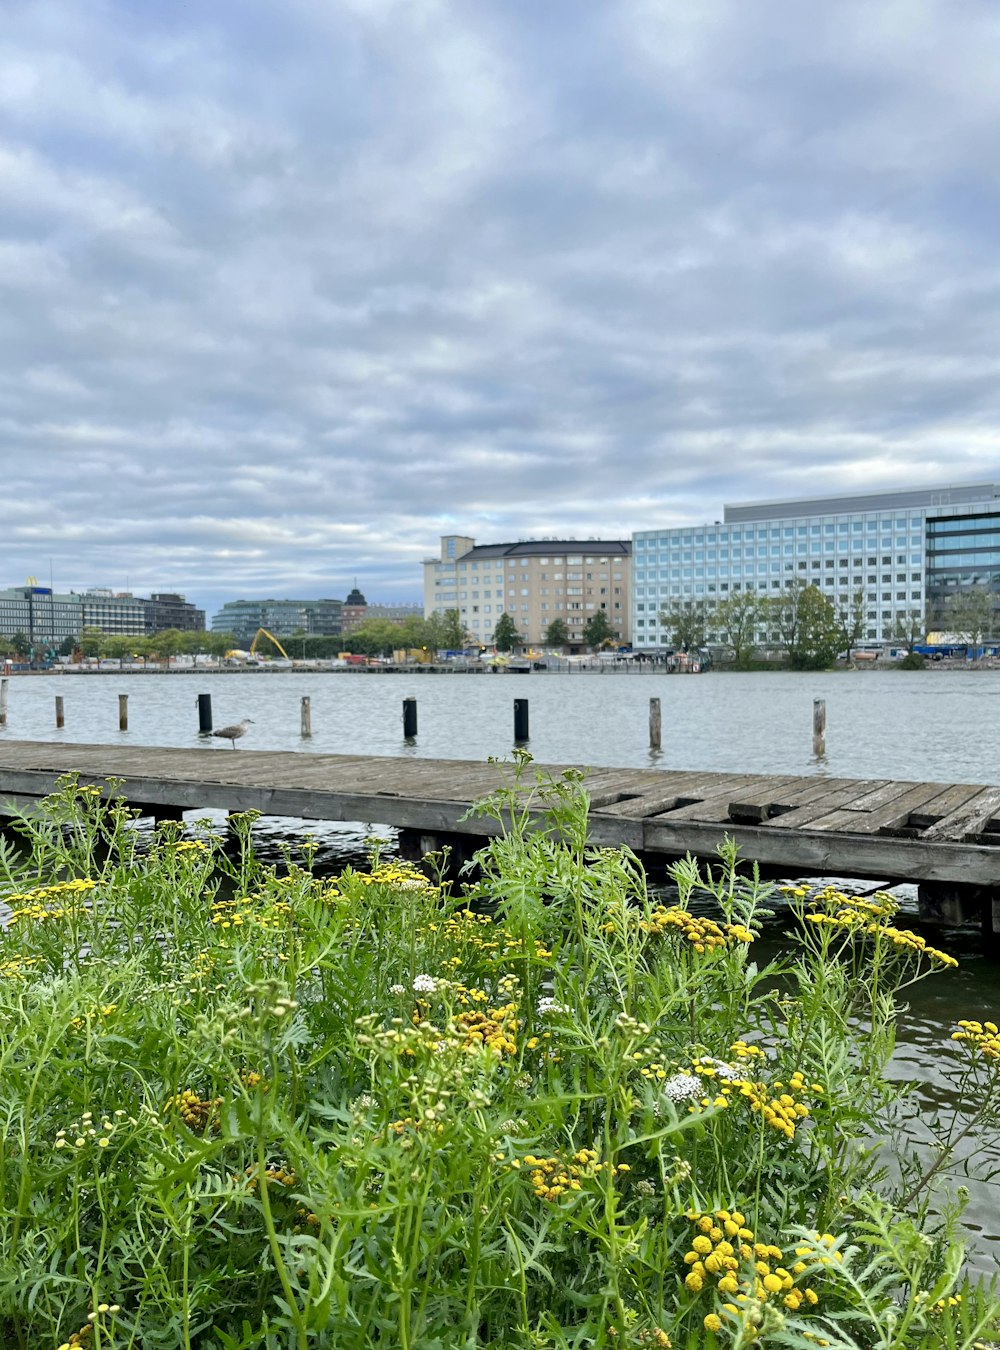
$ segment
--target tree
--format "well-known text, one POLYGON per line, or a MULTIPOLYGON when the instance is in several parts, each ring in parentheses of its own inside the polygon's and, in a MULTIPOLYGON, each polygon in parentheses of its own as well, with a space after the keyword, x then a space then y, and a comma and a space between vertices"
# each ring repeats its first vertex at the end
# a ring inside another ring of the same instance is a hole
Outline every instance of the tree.
POLYGON ((785 651, 787 664, 794 669, 824 669, 834 661, 840 642, 840 631, 833 603, 815 586, 797 580, 789 583, 781 594, 767 601, 768 613, 785 651))
POLYGON ((996 620, 994 606, 994 596, 987 586, 978 585, 957 592, 948 598, 945 608, 945 620, 951 630, 971 646, 977 647, 985 638, 995 636, 996 620))
POLYGON ((18 657, 25 658, 31 653, 31 642, 28 635, 21 630, 16 632, 11 640, 11 644, 14 652, 18 657))
POLYGON ((713 623, 720 637, 732 648, 734 655, 734 664, 738 667, 745 665, 749 660, 755 647, 756 629, 762 617, 764 603, 756 590, 748 589, 735 592, 719 602, 714 611, 713 623))
POLYGON ((851 662, 852 650, 862 638, 866 630, 867 620, 867 604, 866 591, 864 585, 858 585, 849 597, 838 601, 836 608, 836 618, 845 650, 847 662, 851 662))
POLYGON ((105 634, 98 628, 91 626, 84 626, 79 636, 78 644, 84 656, 91 657, 99 657, 102 651, 105 634))
POLYGON ((522 641, 521 636, 517 630, 513 619, 505 610, 498 621, 493 634, 493 641, 498 651, 509 652, 522 641))
POLYGON ((72 636, 68 636, 62 642, 59 647, 59 654, 65 656, 71 656, 76 648, 76 638, 72 636))
POLYGON ((613 642, 615 635, 609 621, 605 610, 597 610, 588 620, 584 628, 584 641, 594 649, 613 642))
POLYGON ((442 617, 441 634, 441 641, 437 645, 444 649, 451 650, 458 650, 463 648, 467 645, 469 640, 458 609, 447 609, 442 617))
POLYGON ((569 635, 567 626, 564 620, 560 618, 556 618, 549 623, 545 631, 544 640, 545 644, 553 646, 565 646, 569 641, 569 635))
POLYGON ((924 624, 920 610, 912 609, 896 615, 893 628, 893 638, 897 641, 906 645, 908 657, 913 655, 916 644, 922 640, 924 633, 924 624))
POLYGON ((705 645, 706 631, 706 608, 704 600, 678 600, 668 609, 661 611, 659 616, 660 622, 667 630, 669 639, 677 649, 684 651, 697 650, 705 645))

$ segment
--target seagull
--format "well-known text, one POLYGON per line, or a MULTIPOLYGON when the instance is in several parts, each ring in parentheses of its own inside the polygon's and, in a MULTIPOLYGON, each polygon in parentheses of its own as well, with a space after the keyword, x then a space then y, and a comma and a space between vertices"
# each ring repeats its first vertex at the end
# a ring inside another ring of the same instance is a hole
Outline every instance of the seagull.
POLYGON ((244 736, 249 726, 252 725, 252 719, 248 718, 244 718, 240 723, 227 726, 213 731, 213 736, 225 739, 230 739, 234 750, 236 740, 244 736))

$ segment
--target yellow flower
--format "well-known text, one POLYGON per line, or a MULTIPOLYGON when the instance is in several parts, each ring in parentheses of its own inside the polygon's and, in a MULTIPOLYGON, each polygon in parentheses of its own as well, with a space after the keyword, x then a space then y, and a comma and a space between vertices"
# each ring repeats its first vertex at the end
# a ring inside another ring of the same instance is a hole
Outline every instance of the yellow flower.
POLYGON ((719 1332, 722 1328, 722 1322, 720 1317, 714 1313, 710 1313, 704 1317, 704 1328, 712 1332, 719 1332))

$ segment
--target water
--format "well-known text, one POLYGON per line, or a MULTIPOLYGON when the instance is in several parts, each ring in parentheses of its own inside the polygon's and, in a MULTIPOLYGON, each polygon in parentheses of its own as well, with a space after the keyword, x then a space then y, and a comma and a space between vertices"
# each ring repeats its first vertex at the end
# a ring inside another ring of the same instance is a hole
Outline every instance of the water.
MULTIPOLYGON (((198 737, 196 695, 210 692, 217 727, 252 716, 254 723, 240 747, 322 753, 480 759, 509 756, 512 748, 514 697, 529 699, 531 739, 527 747, 538 762, 743 772, 996 783, 1000 708, 1000 671, 903 671, 891 670, 808 674, 770 672, 690 677, 608 672, 532 672, 529 676, 395 675, 298 671, 179 675, 37 676, 11 679, 8 725, 0 739, 201 747, 205 754, 234 754, 228 743, 198 737), (818 761, 811 752, 813 699, 827 700, 827 755, 818 761), (649 698, 662 700, 663 752, 648 750, 649 698), (419 735, 412 743, 402 737, 401 700, 409 695, 418 699, 419 735), (311 698, 313 737, 300 737, 300 700, 311 698), (129 694, 129 733, 118 731, 118 693, 129 694), (67 727, 54 728, 54 695, 64 695, 67 727)), ((934 938, 960 959, 959 969, 918 984, 900 1021, 894 1073, 917 1084, 909 1133, 918 1141, 927 1114, 947 1106, 954 1062, 945 1046, 958 1018, 1000 1019, 1000 965, 980 952, 977 934, 951 932, 934 938)), ((989 1271, 1000 1256, 1000 1191, 990 1181, 972 1178, 967 1223, 976 1244, 975 1265, 989 1271)), ((263 845, 306 828, 321 841, 327 865, 356 859, 370 826, 274 821, 259 823, 263 845)), ((1000 1164, 991 1146, 970 1159, 982 1170, 1000 1164)))

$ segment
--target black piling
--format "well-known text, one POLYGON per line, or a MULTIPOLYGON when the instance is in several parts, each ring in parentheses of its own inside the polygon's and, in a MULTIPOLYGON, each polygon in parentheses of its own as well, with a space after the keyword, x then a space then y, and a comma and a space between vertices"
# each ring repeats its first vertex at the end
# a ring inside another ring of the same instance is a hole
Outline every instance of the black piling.
POLYGON ((198 694, 197 699, 199 722, 199 734, 210 734, 213 729, 213 720, 211 694, 198 694))
POLYGON ((402 707, 403 733, 405 738, 409 739, 417 737, 417 700, 413 697, 408 697, 403 700, 402 707))
POLYGON ((523 742, 529 740, 529 703, 527 698, 514 699, 514 742, 523 742))

